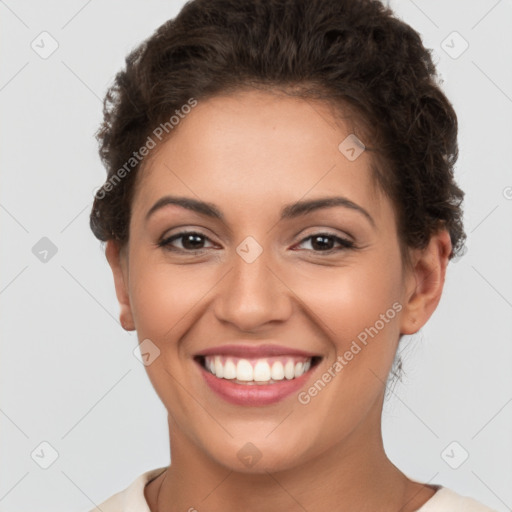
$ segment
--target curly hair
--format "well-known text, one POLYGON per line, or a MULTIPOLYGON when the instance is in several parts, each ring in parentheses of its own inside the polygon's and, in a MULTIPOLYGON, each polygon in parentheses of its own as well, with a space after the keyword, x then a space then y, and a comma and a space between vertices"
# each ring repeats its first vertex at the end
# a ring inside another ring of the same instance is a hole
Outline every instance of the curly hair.
POLYGON ((176 18, 167 21, 127 56, 125 68, 118 73, 104 100, 102 125, 96 134, 101 159, 107 170, 107 180, 96 194, 90 217, 90 226, 95 236, 102 241, 115 239, 122 245, 127 242, 131 203, 136 185, 136 177, 145 162, 135 151, 145 146, 157 126, 167 127, 159 145, 174 133, 168 120, 192 102, 244 89, 263 87, 270 91, 279 90, 307 99, 322 99, 344 112, 353 112, 366 137, 367 149, 374 152, 372 175, 392 202, 396 213, 400 243, 406 247, 423 248, 438 229, 448 229, 452 244, 451 258, 462 248, 465 239, 461 206, 464 194, 454 181, 454 168, 458 155, 456 113, 442 91, 430 51, 423 46, 420 35, 378 0, 193 0, 186 3, 176 18))

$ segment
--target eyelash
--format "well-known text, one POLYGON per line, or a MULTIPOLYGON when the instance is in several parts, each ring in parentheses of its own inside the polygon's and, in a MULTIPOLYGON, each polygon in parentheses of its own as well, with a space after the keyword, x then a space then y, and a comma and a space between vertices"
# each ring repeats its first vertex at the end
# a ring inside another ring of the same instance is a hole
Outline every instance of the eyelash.
MULTIPOLYGON (((183 238, 187 235, 196 235, 205 239, 211 241, 207 236, 199 232, 191 231, 182 231, 158 242, 158 246, 170 251, 194 254, 200 254, 209 248, 203 248, 194 250, 190 250, 173 247, 170 242, 183 238)), ((333 239, 341 245, 338 249, 334 248, 322 251, 312 251, 316 253, 322 253, 330 255, 334 252, 350 249, 356 249, 355 243, 350 240, 325 232, 317 232, 301 240, 300 245, 306 241, 318 237, 324 237, 333 239)))

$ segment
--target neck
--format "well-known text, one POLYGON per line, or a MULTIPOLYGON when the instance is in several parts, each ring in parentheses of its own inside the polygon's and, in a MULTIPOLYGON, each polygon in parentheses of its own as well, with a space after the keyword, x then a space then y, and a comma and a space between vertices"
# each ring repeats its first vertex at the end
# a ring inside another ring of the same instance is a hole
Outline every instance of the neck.
POLYGON ((291 469, 254 474, 237 472, 220 465, 190 440, 169 416, 172 462, 170 467, 147 492, 147 498, 152 512, 198 511, 227 512, 242 510, 249 512, 264 510, 294 511, 298 510, 389 511, 411 512, 416 510, 435 494, 435 488, 412 482, 391 463, 384 451, 380 426, 380 411, 356 428, 343 442, 291 469))

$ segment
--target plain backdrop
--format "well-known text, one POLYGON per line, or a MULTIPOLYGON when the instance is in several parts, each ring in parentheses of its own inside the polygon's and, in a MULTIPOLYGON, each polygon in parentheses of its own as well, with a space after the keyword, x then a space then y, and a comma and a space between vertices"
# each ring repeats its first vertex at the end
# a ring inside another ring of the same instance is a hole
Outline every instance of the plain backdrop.
MULTIPOLYGON (((0 381, 0 511, 85 511, 129 485, 141 473, 170 463, 166 413, 133 351, 137 344, 136 335, 121 329, 111 274, 99 242, 93 236, 87 223, 94 192, 105 178, 94 135, 101 120, 102 98, 128 52, 180 9, 183 1, 83 0, 0 1, 2 63, 0 68, 1 144, 0 220, 2 233, 0 282, 1 334, 0 381)), ((512 184, 511 161, 512 129, 512 0, 454 0, 439 2, 400 0, 390 3, 398 15, 420 32, 426 46, 433 49, 445 91, 458 113, 460 125, 460 156, 457 166, 457 180, 466 193, 465 222, 468 237, 466 254, 449 265, 444 297, 427 326, 417 335, 404 340, 405 379, 394 387, 384 409, 383 427, 385 446, 392 461, 413 479, 442 484, 481 501, 501 512, 512 509, 512 184)))

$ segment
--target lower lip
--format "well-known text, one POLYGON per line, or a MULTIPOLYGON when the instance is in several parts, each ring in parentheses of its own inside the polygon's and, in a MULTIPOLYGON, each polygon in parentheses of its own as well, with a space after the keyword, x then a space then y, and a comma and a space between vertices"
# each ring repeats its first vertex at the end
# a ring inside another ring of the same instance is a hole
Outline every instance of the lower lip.
POLYGON ((230 380, 222 378, 218 378, 207 370, 199 363, 197 363, 201 370, 204 378, 210 388, 226 401, 236 405, 249 406, 263 406, 273 404, 278 402, 290 395, 299 391, 305 384, 318 364, 309 369, 306 373, 299 377, 289 380, 285 379, 273 384, 238 384, 230 380))

